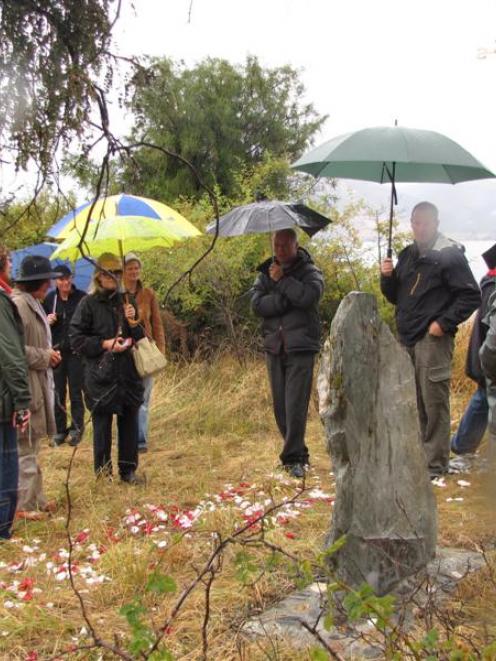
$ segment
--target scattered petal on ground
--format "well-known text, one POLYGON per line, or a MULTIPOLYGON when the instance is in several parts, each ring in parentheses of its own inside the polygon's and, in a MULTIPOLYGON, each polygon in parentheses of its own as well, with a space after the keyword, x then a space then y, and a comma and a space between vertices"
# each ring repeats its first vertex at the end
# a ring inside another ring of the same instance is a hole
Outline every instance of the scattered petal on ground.
POLYGON ((458 480, 457 483, 459 486, 463 488, 468 487, 472 484, 471 483, 467 481, 463 480, 458 480))
MULTIPOLYGON (((29 601, 51 610, 56 606, 53 601, 46 602, 43 598, 47 578, 52 584, 51 590, 60 590, 60 585, 69 582, 71 572, 82 594, 109 581, 110 577, 98 570, 99 563, 110 547, 130 538, 151 542, 159 553, 168 547, 173 535, 180 533, 189 538, 190 532, 199 529, 221 510, 232 518, 234 531, 245 527, 252 534, 261 531, 260 519, 276 502, 283 504, 264 518, 269 530, 279 531, 289 540, 296 540, 299 536, 290 528, 300 516, 318 505, 333 505, 335 496, 322 490, 319 477, 310 473, 306 481, 309 490, 294 502, 289 502, 295 493, 295 485, 282 472, 268 475, 273 484, 268 491, 260 484, 243 481, 236 485, 228 482, 217 494, 207 494, 196 506, 185 508, 176 503, 168 504, 147 503, 143 506, 126 509, 118 526, 112 528, 107 521, 104 528, 105 544, 98 543, 92 539, 92 531, 86 528, 72 534, 73 551, 71 556, 68 549, 61 547, 55 552, 41 549, 42 539, 32 539, 29 544, 20 539, 11 540, 19 545, 16 559, 9 563, 0 562, 0 588, 3 592, 3 606, 7 609, 20 609, 29 601), (32 572, 38 570, 41 575, 43 589, 37 585, 37 580, 32 572)), ((137 556, 144 552, 144 548, 136 547, 134 552, 137 556)))
POLYGON ((438 477, 436 478, 435 478, 431 481, 432 485, 438 487, 443 488, 447 486, 445 481, 444 477, 438 477))

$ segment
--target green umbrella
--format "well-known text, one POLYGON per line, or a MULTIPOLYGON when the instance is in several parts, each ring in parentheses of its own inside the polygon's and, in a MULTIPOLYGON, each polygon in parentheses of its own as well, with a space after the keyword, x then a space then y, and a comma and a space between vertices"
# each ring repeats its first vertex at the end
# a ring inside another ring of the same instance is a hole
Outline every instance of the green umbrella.
POLYGON ((392 238, 393 208, 397 201, 395 183, 400 182, 448 183, 455 184, 460 182, 496 177, 493 173, 485 167, 468 152, 451 139, 437 132, 395 126, 368 128, 339 136, 306 153, 291 166, 295 169, 320 177, 345 178, 392 184, 390 210, 388 248, 388 257, 392 255, 391 244, 392 238))

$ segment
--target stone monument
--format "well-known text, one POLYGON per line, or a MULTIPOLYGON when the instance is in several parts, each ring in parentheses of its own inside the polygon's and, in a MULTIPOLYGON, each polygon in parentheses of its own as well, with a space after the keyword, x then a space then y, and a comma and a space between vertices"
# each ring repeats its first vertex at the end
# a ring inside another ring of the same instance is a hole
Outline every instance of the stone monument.
POLYGON ((379 318, 375 296, 353 291, 344 298, 332 322, 330 336, 325 346, 318 377, 319 405, 336 481, 336 496, 331 525, 327 540, 328 546, 345 534, 347 543, 330 559, 338 576, 349 586, 357 586, 365 582, 371 585, 379 596, 391 591, 402 579, 424 569, 435 553, 437 526, 436 506, 419 434, 413 366, 407 352, 396 340, 385 323, 379 318))

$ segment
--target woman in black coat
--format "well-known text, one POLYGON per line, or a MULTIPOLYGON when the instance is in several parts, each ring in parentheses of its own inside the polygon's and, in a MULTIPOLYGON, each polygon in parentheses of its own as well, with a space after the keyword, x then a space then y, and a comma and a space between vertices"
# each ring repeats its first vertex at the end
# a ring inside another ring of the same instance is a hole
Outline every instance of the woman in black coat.
POLYGON ((83 356, 85 360, 84 389, 87 405, 92 415, 95 473, 112 475, 111 451, 113 414, 117 414, 118 436, 118 464, 121 481, 133 484, 142 482, 135 473, 138 463, 138 412, 143 399, 143 385, 135 367, 131 351, 132 344, 145 336, 141 326, 132 324, 137 315, 137 309, 134 302, 125 303, 118 290, 122 271, 121 261, 114 255, 107 253, 100 257, 93 278, 92 291, 79 305, 72 319, 69 332, 72 349, 83 356))

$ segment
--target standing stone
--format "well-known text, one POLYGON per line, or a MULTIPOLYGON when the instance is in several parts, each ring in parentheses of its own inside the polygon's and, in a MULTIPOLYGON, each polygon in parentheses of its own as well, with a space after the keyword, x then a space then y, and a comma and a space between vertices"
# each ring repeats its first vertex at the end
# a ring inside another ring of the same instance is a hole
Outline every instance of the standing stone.
POLYGON ((346 545, 333 556, 332 562, 339 578, 348 585, 355 587, 365 582, 371 585, 379 596, 387 593, 404 578, 424 568, 435 553, 437 526, 436 505, 420 440, 413 366, 407 352, 397 342, 387 326, 379 317, 375 296, 352 291, 341 303, 331 326, 330 336, 325 347, 318 378, 319 406, 336 481, 336 497, 331 526, 327 541, 328 546, 346 534, 346 545))

